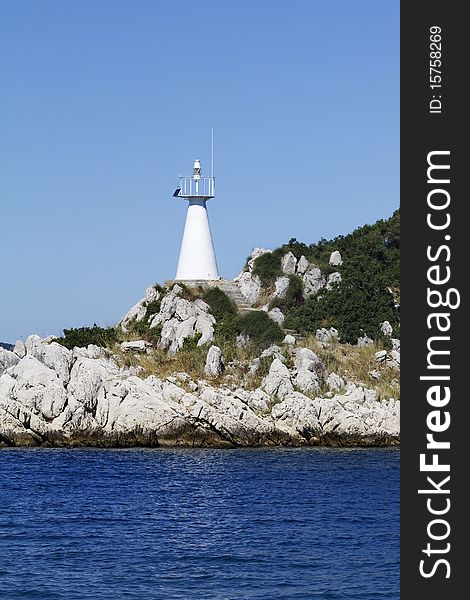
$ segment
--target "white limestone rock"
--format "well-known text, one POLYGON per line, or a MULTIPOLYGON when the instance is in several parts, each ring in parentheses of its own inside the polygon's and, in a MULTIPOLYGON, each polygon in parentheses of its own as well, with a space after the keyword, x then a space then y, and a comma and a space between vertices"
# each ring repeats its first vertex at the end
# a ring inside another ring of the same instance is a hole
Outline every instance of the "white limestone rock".
POLYGON ((144 340, 134 340, 132 341, 127 341, 120 344, 121 349, 125 352, 142 353, 146 353, 149 348, 152 347, 150 343, 144 340))
POLYGON ((306 368, 299 368, 295 376, 294 381, 295 385, 299 388, 301 392, 306 393, 315 393, 319 391, 320 387, 320 381, 318 376, 316 372, 306 368))
POLYGON ((308 348, 302 347, 298 347, 295 351, 294 363, 297 370, 303 369, 312 371, 323 372, 323 364, 317 355, 313 351, 308 348))
POLYGON ((316 294, 325 287, 326 281, 319 268, 315 266, 310 266, 303 276, 304 289, 303 294, 305 298, 316 294))
POLYGON ((285 276, 280 276, 282 277, 278 277, 275 281, 275 288, 274 295, 273 293, 274 298, 284 298, 288 287, 289 285, 289 278, 285 276))
POLYGON ((359 347, 363 347, 370 346, 374 344, 374 340, 365 334, 357 339, 357 346, 359 347))
POLYGON ((345 383, 344 379, 332 371, 328 376, 326 380, 326 383, 328 387, 331 391, 339 391, 345 388, 345 383))
POLYGON ((285 320, 285 316, 281 310, 277 307, 276 307, 268 311, 268 316, 279 325, 282 327, 283 324, 285 320))
POLYGON ((60 380, 66 384, 69 380, 69 375, 73 359, 72 351, 69 350, 56 342, 49 343, 36 335, 31 335, 26 340, 25 344, 27 355, 34 357, 46 366, 55 371, 60 380))
POLYGON ((390 321, 385 321, 380 324, 380 329, 384 336, 388 337, 392 337, 391 336, 393 332, 393 328, 389 322, 390 321))
POLYGON ((246 402, 251 409, 257 412, 267 412, 271 404, 271 398, 267 393, 259 388, 247 394, 246 402))
POLYGON ((59 415, 66 405, 67 395, 64 385, 64 380, 53 369, 48 367, 32 355, 27 355, 8 371, 15 382, 10 395, 22 407, 25 414, 29 413, 29 418, 34 413, 39 414, 41 418, 49 420, 59 415))
POLYGON ((331 253, 329 260, 329 264, 332 266, 340 266, 342 263, 342 257, 339 251, 336 250, 331 253))
POLYGON ((201 346, 212 341, 214 336, 214 328, 216 321, 213 315, 209 312, 210 306, 199 298, 192 302, 178 296, 183 289, 177 284, 163 297, 160 306, 160 311, 150 320, 150 328, 162 326, 161 336, 157 346, 163 349, 167 349, 170 354, 174 354, 182 348, 185 338, 194 337, 197 333, 202 334, 197 345, 201 346))
POLYGON ((252 275, 252 272, 246 271, 240 274, 237 280, 240 291, 244 297, 249 303, 254 304, 257 302, 260 296, 262 287, 260 278, 256 275, 252 275))
POLYGON ((15 365, 19 362, 20 358, 14 351, 10 351, 0 347, 0 376, 5 372, 11 367, 15 365))
POLYGON ((217 377, 221 375, 224 369, 224 362, 221 349, 217 346, 213 345, 209 349, 207 355, 204 370, 206 374, 212 377, 217 377))
POLYGON ((388 355, 389 359, 390 363, 389 361, 390 366, 398 370, 400 370, 400 352, 396 350, 391 350, 388 355))
POLYGON ((82 348, 74 347, 72 353, 72 358, 73 362, 79 358, 88 358, 92 359, 105 358, 106 352, 104 348, 93 344, 89 344, 86 348, 82 348))
POLYGON ((335 328, 332 327, 328 329, 324 328, 316 329, 316 339, 322 346, 326 346, 330 344, 336 343, 339 341, 339 337, 338 332, 335 328))
POLYGON ((342 279, 341 273, 337 272, 333 272, 328 276, 326 285, 326 289, 330 290, 341 283, 342 279))
POLYGON ((277 345, 273 345, 267 348, 268 349, 263 350, 260 356, 261 358, 270 357, 278 358, 281 362, 285 362, 286 359, 282 353, 282 349, 278 346, 277 345))
POLYGON ((261 388, 268 394, 282 399, 294 391, 293 385, 291 380, 289 371, 279 358, 275 358, 272 363, 268 375, 263 380, 261 388))
POLYGON ((26 354, 26 349, 25 342, 22 340, 17 340, 12 351, 16 354, 21 358, 23 358, 26 354))
POLYGON ((284 274, 288 275, 291 274, 295 274, 297 264, 297 260, 294 254, 290 251, 282 257, 281 264, 281 268, 284 274))
POLYGON ((294 346, 296 343, 296 339, 293 335, 289 334, 287 334, 284 338, 282 342, 282 343, 290 346, 294 346))
POLYGON ((309 262, 306 258, 306 257, 302 255, 298 261, 297 263, 296 270, 297 275, 302 276, 304 275, 309 267, 309 262))
POLYGON ((386 363, 387 361, 387 351, 385 350, 381 350, 377 352, 376 352, 374 356, 375 356, 375 360, 380 363, 386 363))
POLYGON ((128 332, 128 327, 132 321, 141 322, 147 314, 147 306, 161 297, 160 291, 154 286, 149 286, 146 290, 143 298, 133 306, 119 322, 118 324, 124 332, 128 332))
POLYGON ((400 352, 400 340, 398 339, 392 338, 392 348, 398 352, 400 352))

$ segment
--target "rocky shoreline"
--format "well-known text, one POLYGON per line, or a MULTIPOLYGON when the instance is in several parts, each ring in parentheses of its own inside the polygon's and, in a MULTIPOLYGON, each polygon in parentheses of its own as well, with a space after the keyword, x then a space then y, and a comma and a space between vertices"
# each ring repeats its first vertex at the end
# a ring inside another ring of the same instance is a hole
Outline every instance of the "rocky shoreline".
MULTIPOLYGON (((374 446, 395 445, 399 444, 399 400, 378 401, 375 391, 350 383, 328 397, 310 397, 296 390, 292 382, 301 373, 315 375, 314 353, 305 348, 295 349, 296 365, 289 371, 274 348, 270 370, 259 388, 253 390, 235 389, 217 385, 205 380, 193 381, 184 372, 162 379, 152 375, 144 379, 137 376, 133 367, 119 367, 114 358, 102 348, 91 346, 70 350, 53 341, 31 336, 24 342, 18 342, 13 352, 2 349, 0 355, 0 446, 115 447, 145 446, 152 447, 200 447, 293 446, 323 445, 332 446, 374 446)), ((331 388, 342 385, 330 377, 331 388)))

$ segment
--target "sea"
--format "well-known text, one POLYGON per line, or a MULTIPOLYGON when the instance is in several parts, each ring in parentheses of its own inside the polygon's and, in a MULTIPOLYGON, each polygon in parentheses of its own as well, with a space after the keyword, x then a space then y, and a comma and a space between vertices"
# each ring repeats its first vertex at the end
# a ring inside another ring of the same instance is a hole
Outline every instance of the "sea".
POLYGON ((393 600, 399 598, 399 448, 354 449, 316 448, 210 449, 6 449, 0 449, 0 599, 20 599, 245 600, 393 600))

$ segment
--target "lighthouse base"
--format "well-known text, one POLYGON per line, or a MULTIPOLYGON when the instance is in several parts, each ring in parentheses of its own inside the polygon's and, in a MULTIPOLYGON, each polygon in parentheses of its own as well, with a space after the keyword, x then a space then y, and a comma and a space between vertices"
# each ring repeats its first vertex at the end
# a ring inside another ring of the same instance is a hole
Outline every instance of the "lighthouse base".
POLYGON ((209 223, 205 199, 190 199, 186 219, 183 237, 175 280, 180 281, 196 281, 200 280, 207 281, 220 279, 217 266, 209 223))

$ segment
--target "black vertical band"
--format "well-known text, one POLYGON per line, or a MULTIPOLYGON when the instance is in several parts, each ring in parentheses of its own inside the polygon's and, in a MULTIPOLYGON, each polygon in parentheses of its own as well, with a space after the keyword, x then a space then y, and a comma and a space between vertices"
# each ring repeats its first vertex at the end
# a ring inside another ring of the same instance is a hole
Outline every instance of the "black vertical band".
POLYGON ((465 590, 466 558, 466 512, 469 501, 463 489, 467 480, 466 416, 470 402, 466 382, 469 372, 467 351, 470 328, 466 311, 468 292, 470 236, 465 216, 467 206, 470 202, 464 183, 468 173, 466 143, 468 102, 463 94, 469 70, 466 63, 470 54, 467 48, 469 36, 461 2, 426 1, 401 3, 401 142, 402 286, 401 293, 402 321, 401 514, 401 598, 406 600, 461 597, 460 589, 465 590))

